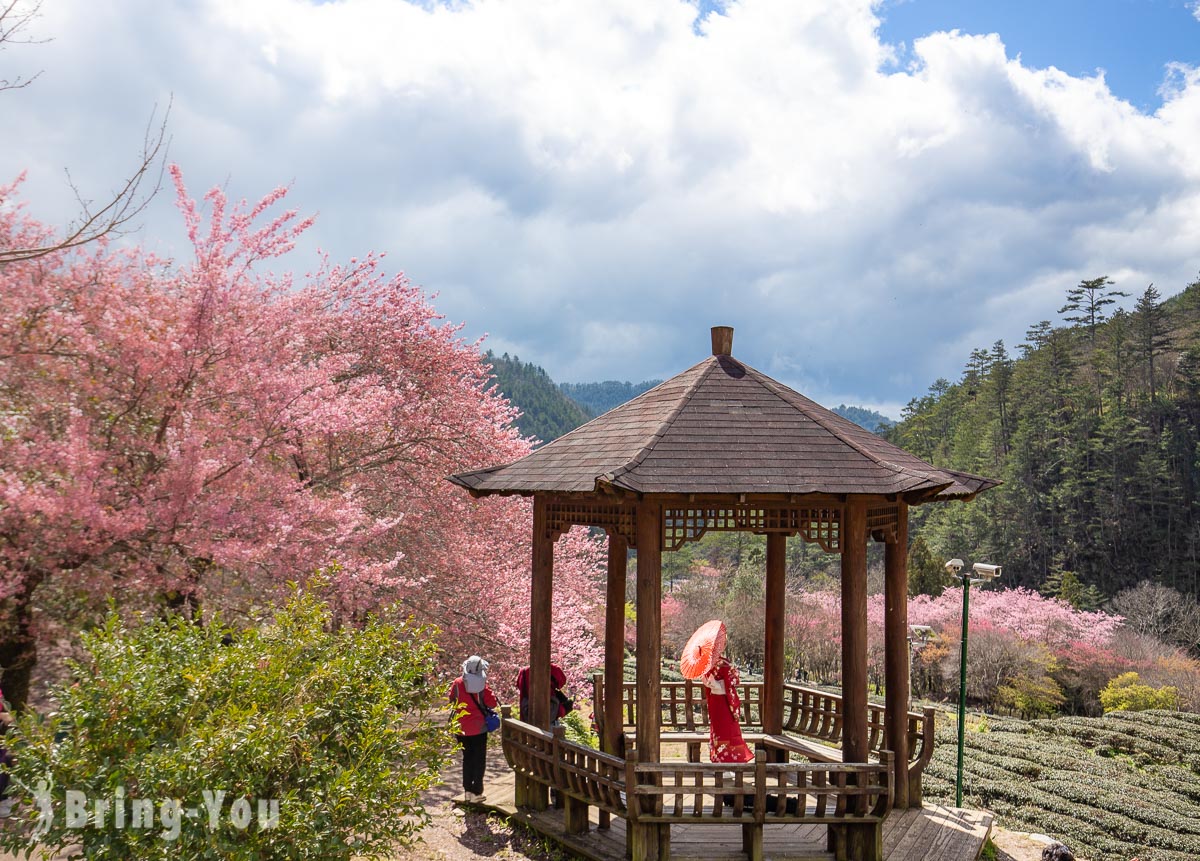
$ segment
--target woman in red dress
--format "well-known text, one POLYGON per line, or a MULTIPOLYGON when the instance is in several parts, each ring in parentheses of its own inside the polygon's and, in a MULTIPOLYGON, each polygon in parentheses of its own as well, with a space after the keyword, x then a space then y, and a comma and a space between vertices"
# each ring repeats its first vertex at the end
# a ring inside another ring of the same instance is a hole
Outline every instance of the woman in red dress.
POLYGON ((737 671, 722 655, 702 680, 707 689, 707 700, 710 729, 710 760, 714 763, 743 763, 753 761, 755 756, 743 739, 739 720, 740 702, 736 689, 741 682, 737 671))

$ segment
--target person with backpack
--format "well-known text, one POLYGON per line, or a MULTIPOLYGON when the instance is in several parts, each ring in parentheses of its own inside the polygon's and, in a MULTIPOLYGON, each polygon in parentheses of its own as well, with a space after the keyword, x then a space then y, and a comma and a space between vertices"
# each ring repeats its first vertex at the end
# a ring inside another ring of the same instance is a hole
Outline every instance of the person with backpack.
MULTIPOLYGON (((558 724, 559 720, 574 709, 574 704, 570 697, 563 690, 566 683, 566 676, 562 669, 556 664, 550 663, 551 685, 550 706, 549 713, 552 726, 558 724)), ((516 685, 519 695, 519 712, 520 720, 527 722, 529 718, 529 666, 519 670, 516 680, 516 685)))
POLYGON ((494 710, 499 703, 487 683, 488 662, 478 655, 472 655, 462 664, 462 674, 453 681, 449 694, 449 700, 454 710, 452 725, 463 752, 463 778, 464 800, 475 803, 484 801, 483 781, 486 765, 487 733, 499 726, 499 719, 494 710))

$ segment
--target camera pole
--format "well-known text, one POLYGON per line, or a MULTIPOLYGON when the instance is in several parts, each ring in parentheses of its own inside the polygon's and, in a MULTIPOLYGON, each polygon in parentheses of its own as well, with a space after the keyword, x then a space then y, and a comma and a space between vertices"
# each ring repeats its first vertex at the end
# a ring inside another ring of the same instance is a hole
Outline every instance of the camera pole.
POLYGON ((958 733, 956 787, 956 807, 962 808, 963 771, 965 734, 965 709, 969 607, 969 592, 971 581, 970 575, 962 574, 963 599, 960 668, 960 684, 958 708, 958 733))

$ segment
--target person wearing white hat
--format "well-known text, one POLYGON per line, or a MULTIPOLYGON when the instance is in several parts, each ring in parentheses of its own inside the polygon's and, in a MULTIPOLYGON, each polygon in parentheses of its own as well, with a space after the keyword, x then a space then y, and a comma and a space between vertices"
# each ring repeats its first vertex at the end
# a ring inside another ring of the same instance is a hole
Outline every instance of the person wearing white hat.
POLYGON ((490 664, 479 655, 472 655, 462 664, 462 675, 455 679, 450 688, 449 699, 455 711, 456 736, 463 749, 463 784, 465 801, 477 803, 484 800, 483 781, 486 765, 486 755, 489 712, 493 715, 498 702, 494 694, 487 685, 487 670, 490 664))

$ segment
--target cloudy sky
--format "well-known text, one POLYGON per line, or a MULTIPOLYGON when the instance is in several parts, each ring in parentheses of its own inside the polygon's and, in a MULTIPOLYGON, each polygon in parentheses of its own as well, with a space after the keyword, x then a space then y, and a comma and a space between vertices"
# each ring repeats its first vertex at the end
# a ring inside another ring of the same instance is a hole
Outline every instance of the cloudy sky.
MULTIPOLYGON (((1200 8, 1194 0, 1079 0, 983 2, 960 0, 456 0, 452 2, 261 0, 45 0, 31 34, 51 40, 0 52, 0 79, 44 70, 30 87, 0 94, 0 178, 28 171, 25 194, 35 215, 62 224, 74 212, 64 168, 88 195, 101 198, 133 163, 151 110, 172 100, 170 154, 195 192, 219 183, 236 196, 256 197, 279 184, 292 184, 291 204, 319 215, 318 226, 290 265, 304 271, 317 244, 343 259, 375 249, 436 298, 437 309, 494 348, 540 364, 558 381, 635 380, 672 375, 707 355, 709 325, 736 326, 735 355, 825 404, 856 403, 892 414, 939 376, 957 377, 971 349, 1002 339, 1014 349, 1031 323, 1054 318, 1068 286, 1105 273, 1131 293, 1153 281, 1165 296, 1179 291, 1200 272, 1200 8)), ((182 228, 165 191, 145 215, 138 240, 162 252, 182 252, 182 228)))

